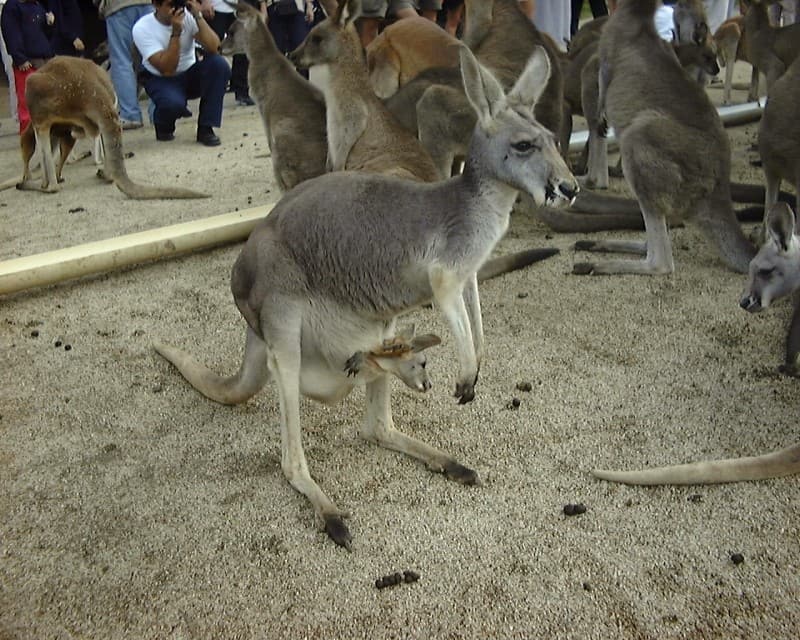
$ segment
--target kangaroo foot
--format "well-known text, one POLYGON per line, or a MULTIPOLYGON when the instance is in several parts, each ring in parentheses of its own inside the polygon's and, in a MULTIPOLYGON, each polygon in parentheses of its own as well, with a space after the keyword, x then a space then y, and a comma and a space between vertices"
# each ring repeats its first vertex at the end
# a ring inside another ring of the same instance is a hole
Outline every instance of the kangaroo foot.
POLYGON ((573 265, 573 269, 572 273, 576 275, 591 275, 594 270, 594 263, 582 262, 580 263, 576 263, 573 265))
POLYGON ((459 398, 459 404, 465 404, 473 400, 475 396, 474 389, 476 382, 477 384, 478 375, 476 374, 472 382, 461 382, 457 383, 454 397, 459 398))
POLYGON ((325 531, 328 535, 336 544, 345 548, 351 552, 352 537, 340 514, 325 514, 323 517, 325 531))
POLYGON ((449 479, 455 481, 461 484, 473 486, 480 486, 482 483, 476 471, 473 470, 455 461, 450 461, 443 466, 442 473, 449 479))

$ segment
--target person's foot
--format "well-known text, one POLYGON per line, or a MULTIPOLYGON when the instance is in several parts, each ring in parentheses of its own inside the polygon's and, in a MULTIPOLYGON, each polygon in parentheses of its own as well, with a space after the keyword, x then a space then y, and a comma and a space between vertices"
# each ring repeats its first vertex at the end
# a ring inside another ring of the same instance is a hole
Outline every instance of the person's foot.
POLYGON ((249 94, 242 95, 236 95, 236 104, 239 106, 252 106, 255 104, 249 94))
POLYGON ((140 121, 121 119, 121 128, 124 130, 133 130, 138 129, 143 127, 143 123, 140 121))
POLYGON ((163 125, 154 125, 155 127, 156 139, 159 141, 170 141, 174 139, 174 127, 171 128, 163 125))
POLYGON ((203 126, 198 126, 197 133, 197 142, 209 147, 218 146, 222 143, 217 135, 216 135, 211 127, 203 126))

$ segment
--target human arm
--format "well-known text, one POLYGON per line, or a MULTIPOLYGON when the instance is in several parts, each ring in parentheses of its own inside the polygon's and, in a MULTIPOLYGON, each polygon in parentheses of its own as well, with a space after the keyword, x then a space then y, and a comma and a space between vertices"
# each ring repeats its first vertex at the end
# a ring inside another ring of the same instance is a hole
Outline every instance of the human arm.
POLYGON ((186 5, 186 10, 188 10, 197 23, 198 30, 194 37, 195 41, 201 45, 205 51, 212 53, 218 53, 220 46, 220 39, 205 19, 202 12, 202 6, 200 0, 187 0, 186 5))
POLYGON ((160 74, 164 76, 170 76, 175 74, 180 59, 181 41, 181 35, 185 27, 184 21, 185 17, 185 12, 182 8, 170 14, 170 35, 166 47, 164 46, 163 35, 159 35, 145 27, 145 17, 135 24, 133 30, 133 40, 142 57, 160 74))
POLYGON ((30 69, 32 65, 29 61, 24 49, 24 42, 22 36, 22 18, 18 3, 14 2, 8 2, 2 9, 0 13, 0 28, 8 53, 12 60, 13 64, 23 71, 30 69))

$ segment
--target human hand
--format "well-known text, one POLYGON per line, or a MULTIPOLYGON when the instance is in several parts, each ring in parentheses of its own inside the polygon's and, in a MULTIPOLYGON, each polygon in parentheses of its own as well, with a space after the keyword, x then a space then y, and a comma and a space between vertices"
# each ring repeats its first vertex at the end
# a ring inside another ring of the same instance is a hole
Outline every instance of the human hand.
POLYGON ((183 26, 185 15, 185 7, 180 7, 178 8, 173 8, 170 18, 170 23, 172 27, 173 34, 179 33, 183 30, 183 26))
POLYGON ((53 25, 55 21, 55 18, 54 13, 50 12, 46 12, 45 15, 47 25, 53 25))
POLYGON ((25 61, 25 62, 18 66, 21 71, 26 71, 31 69, 33 66, 30 61, 25 61))
POLYGON ((313 22, 314 18, 314 8, 312 2, 306 2, 305 9, 305 20, 309 23, 313 22))
POLYGON ((186 7, 195 19, 197 19, 201 12, 202 7, 198 0, 186 0, 186 7))
POLYGON ((84 43, 83 42, 80 38, 75 38, 72 44, 76 51, 84 51, 85 47, 84 43))

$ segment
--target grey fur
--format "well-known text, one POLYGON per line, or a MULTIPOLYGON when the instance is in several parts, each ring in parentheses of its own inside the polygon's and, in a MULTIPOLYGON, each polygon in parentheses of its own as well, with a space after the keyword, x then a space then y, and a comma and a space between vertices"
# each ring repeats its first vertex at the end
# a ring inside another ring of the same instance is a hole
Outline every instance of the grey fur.
MULTIPOLYGON (((455 394, 461 403, 472 401, 483 350, 483 335, 476 273, 506 230, 517 191, 524 188, 539 203, 568 204, 579 187, 558 153, 552 134, 535 121, 530 110, 517 106, 522 100, 534 104, 549 72, 545 53, 539 49, 507 97, 495 78, 464 48, 461 55, 467 93, 480 115, 463 175, 430 185, 394 177, 355 172, 335 172, 304 182, 284 196, 269 215, 253 231, 233 268, 231 286, 236 304, 249 326, 244 362, 230 384, 221 384, 225 396, 241 403, 265 383, 264 359, 277 385, 281 401, 282 467, 291 485, 308 498, 332 540, 349 548, 351 537, 340 511, 311 477, 302 447, 299 398, 301 394, 332 403, 348 394, 354 383, 345 372, 345 364, 356 352, 368 350, 395 334, 396 317, 432 300, 441 309, 454 336, 460 368, 455 394)), ((443 452, 394 430, 391 416, 389 379, 384 374, 366 384, 366 418, 360 433, 364 438, 420 459, 432 469, 465 484, 478 483, 478 475, 443 452)), ((192 361, 179 369, 190 382, 208 384, 207 370, 192 361)), ((171 361, 170 351, 160 350, 171 361)))

